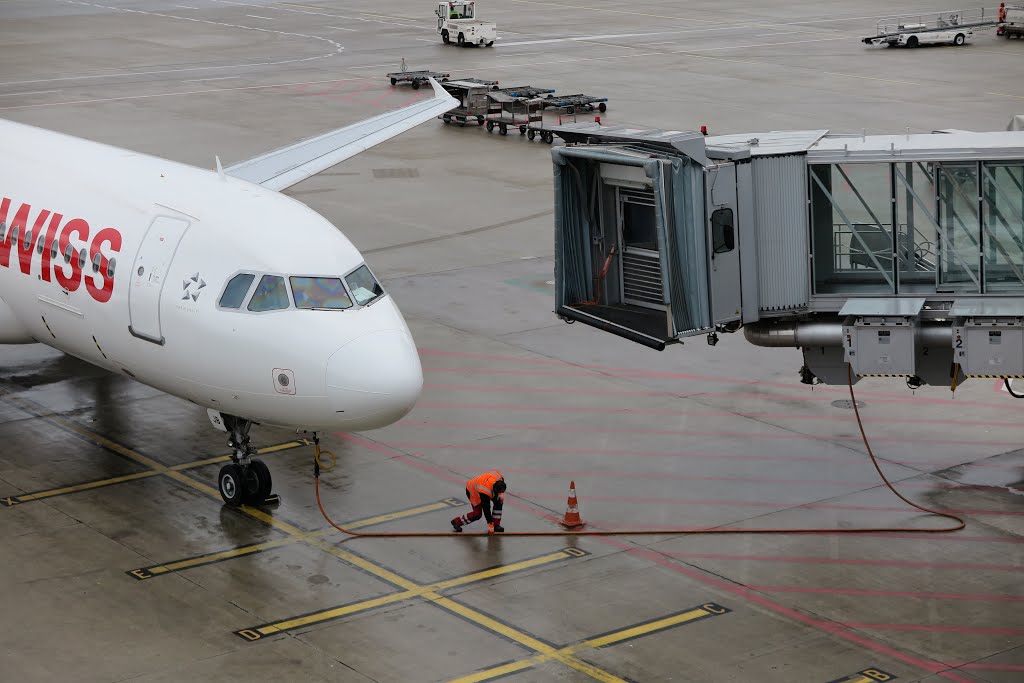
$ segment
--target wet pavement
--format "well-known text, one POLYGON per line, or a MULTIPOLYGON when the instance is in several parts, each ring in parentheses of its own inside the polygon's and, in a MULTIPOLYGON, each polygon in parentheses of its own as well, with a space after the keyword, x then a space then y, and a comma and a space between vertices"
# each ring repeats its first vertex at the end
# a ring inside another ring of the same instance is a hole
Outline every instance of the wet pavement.
MULTIPOLYGON (((555 530, 573 480, 590 529, 824 529, 814 534, 341 540, 316 509, 309 442, 287 430, 259 428, 255 435, 283 503, 266 511, 223 508, 214 481, 227 447, 201 408, 39 346, 0 348, 0 679, 15 681, 487 681, 969 681, 1005 683, 1024 676, 1024 428, 1024 407, 990 379, 911 391, 898 381, 866 380, 855 386, 869 436, 885 472, 910 499, 964 516, 966 529, 952 534, 911 534, 947 523, 906 506, 881 485, 859 437, 846 388, 799 385, 799 352, 752 347, 733 334, 711 349, 699 338, 660 354, 553 317, 550 158, 546 144, 434 123, 424 125, 287 191, 336 223, 365 254, 405 314, 421 352, 426 384, 420 404, 400 423, 369 433, 324 435, 338 466, 322 475, 322 499, 333 518, 367 530, 443 531, 464 506, 464 479, 496 466, 509 480, 508 531, 555 530)), ((383 74, 408 66, 610 97, 606 121, 725 132, 805 128, 881 132, 1003 128, 1024 99, 1013 75, 1024 65, 1024 44, 979 31, 969 46, 907 50, 868 49, 857 38, 873 33, 875 17, 902 11, 886 3, 760 3, 481 2, 480 14, 498 21, 501 40, 493 50, 441 46, 430 5, 404 0, 373 7, 345 1, 107 0, 12 0, 0 6, 0 116, 210 168, 217 154, 227 164, 426 96, 388 83, 383 74)))

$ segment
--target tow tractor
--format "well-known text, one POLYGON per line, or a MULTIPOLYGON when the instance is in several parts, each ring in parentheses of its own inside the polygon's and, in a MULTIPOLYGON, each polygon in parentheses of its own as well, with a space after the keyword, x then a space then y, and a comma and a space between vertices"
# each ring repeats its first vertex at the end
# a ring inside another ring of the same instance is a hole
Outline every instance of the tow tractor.
POLYGON ((1006 14, 1005 18, 1000 24, 996 34, 1009 38, 1015 36, 1019 38, 1024 38, 1024 6, 1005 6, 1006 14))
POLYGON ((477 20, 475 8, 475 0, 453 0, 446 2, 439 2, 435 13, 437 17, 437 31, 441 36, 444 43, 449 45, 453 40, 460 46, 470 45, 487 46, 493 46, 496 37, 496 22, 477 20))
POLYGON ((957 10, 903 17, 897 17, 880 20, 876 27, 876 35, 860 39, 864 43, 870 45, 903 46, 913 48, 924 45, 951 44, 960 46, 973 36, 973 29, 993 27, 998 23, 996 13, 984 8, 957 10))

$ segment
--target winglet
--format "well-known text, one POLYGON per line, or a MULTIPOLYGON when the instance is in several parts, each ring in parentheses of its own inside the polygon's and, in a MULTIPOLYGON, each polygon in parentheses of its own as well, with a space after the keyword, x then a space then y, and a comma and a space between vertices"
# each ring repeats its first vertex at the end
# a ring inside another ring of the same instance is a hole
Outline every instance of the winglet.
POLYGON ((215 155, 216 170, 221 180, 226 180, 226 178, 219 156, 215 155))

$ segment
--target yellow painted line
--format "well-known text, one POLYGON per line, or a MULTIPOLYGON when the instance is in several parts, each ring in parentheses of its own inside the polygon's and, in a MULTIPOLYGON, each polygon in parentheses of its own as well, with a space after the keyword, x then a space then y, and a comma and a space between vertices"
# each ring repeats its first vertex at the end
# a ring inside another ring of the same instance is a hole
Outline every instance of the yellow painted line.
MULTIPOLYGON (((473 609, 460 604, 433 591, 430 586, 422 586, 368 560, 338 548, 289 523, 277 519, 260 509, 244 505, 237 508, 243 513, 287 534, 299 537, 308 543, 404 590, 405 591, 356 604, 378 603, 385 604, 409 593, 414 593, 468 620, 573 668, 603 683, 629 683, 597 667, 560 652, 553 647, 473 609)), ((160 464, 152 459, 91 431, 63 417, 52 415, 45 418, 81 436, 85 439, 170 477, 215 499, 221 496, 216 489, 160 464)), ((236 633, 247 640, 256 640, 265 635, 251 629, 246 629, 236 633)), ((578 558, 579 554, 565 550, 563 555, 578 558)), ((505 572, 514 571, 515 565, 508 565, 505 572)), ((494 570, 487 570, 486 574, 493 575, 494 570)), ((21 404, 20 399, 9 397, 21 404)), ((29 410, 33 414, 38 414, 37 410, 29 410)), ((262 628, 271 628, 276 625, 270 625, 262 628)))
POLYGON ((495 619, 447 598, 437 596, 436 604, 462 617, 539 653, 534 659, 558 661, 603 683, 628 683, 624 680, 606 671, 572 656, 568 653, 542 642, 495 619))
MULTIPOLYGON (((195 556, 167 563, 132 570, 127 573, 140 580, 146 579, 176 571, 215 563, 289 545, 337 532, 332 526, 298 536, 293 534, 281 539, 238 547, 223 551, 195 556)), ((446 500, 360 520, 345 523, 346 528, 361 528, 372 525, 436 511, 453 507, 453 499, 446 500)))
MULTIPOLYGON (((169 469, 176 471, 186 470, 227 461, 231 459, 231 455, 223 455, 172 466, 169 469)), ((312 443, 304 440, 297 440, 263 448, 257 450, 257 455, 268 455, 309 445, 312 443)))
POLYGON ((89 490, 160 475, 162 472, 150 471, 144 471, 116 477, 43 491, 15 496, 11 500, 11 505, 89 490))
POLYGON ((261 637, 333 619, 396 602, 421 597, 433 602, 443 599, 436 591, 480 581, 583 555, 573 549, 565 549, 535 558, 482 571, 453 579, 422 585, 403 578, 358 556, 332 547, 336 552, 331 553, 350 563, 355 564, 366 571, 405 589, 400 592, 336 607, 239 631, 238 635, 248 640, 255 640, 261 637))
POLYGON ((560 661, 580 670, 573 662, 587 664, 571 656, 582 651, 601 648, 648 635, 703 618, 724 614, 732 611, 713 602, 681 613, 585 640, 578 643, 557 649, 547 646, 543 649, 528 645, 540 653, 517 662, 503 664, 492 668, 452 680, 448 683, 478 683, 527 669, 549 661, 560 661))

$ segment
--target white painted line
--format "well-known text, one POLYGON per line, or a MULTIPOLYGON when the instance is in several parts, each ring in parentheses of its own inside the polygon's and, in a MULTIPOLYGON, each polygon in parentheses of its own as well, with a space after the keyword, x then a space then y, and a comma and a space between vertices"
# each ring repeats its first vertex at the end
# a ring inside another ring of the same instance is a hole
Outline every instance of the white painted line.
POLYGON ((41 94, 62 92, 62 90, 45 90, 41 91, 32 91, 24 92, 6 93, 0 94, 0 97, 12 96, 41 94))
POLYGON ((183 82, 202 82, 223 80, 232 79, 237 79, 239 76, 223 76, 221 77, 214 77, 199 79, 192 79, 186 80, 183 82))
POLYGON ((799 30, 794 31, 790 31, 776 32, 760 34, 756 34, 752 37, 760 37, 773 36, 793 34, 802 33, 813 33, 809 31, 799 30))
POLYGON ((393 67, 397 65, 393 62, 387 63, 374 65, 370 65, 346 67, 351 70, 366 69, 372 68, 389 67, 393 67))
POLYGON ((183 9, 193 10, 197 10, 198 8, 196 7, 180 5, 175 5, 175 7, 183 9))
POLYGON ((437 41, 435 39, 417 38, 414 40, 425 42, 429 42, 433 43, 437 41))
POLYGON ((263 16, 247 14, 246 17, 261 19, 271 21, 276 20, 273 18, 263 16))
POLYGON ((586 36, 579 36, 511 42, 501 44, 505 47, 524 45, 531 45, 564 42, 575 42, 606 39, 637 37, 660 35, 664 35, 671 32, 660 31, 660 32, 621 34, 594 35, 586 36))
POLYGON ((358 30, 355 29, 342 27, 330 26, 326 26, 326 28, 330 29, 346 31, 350 31, 354 32, 358 30))

